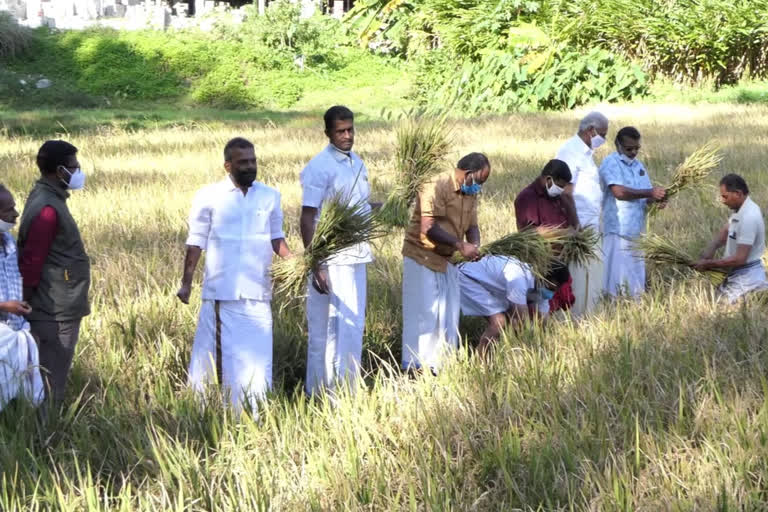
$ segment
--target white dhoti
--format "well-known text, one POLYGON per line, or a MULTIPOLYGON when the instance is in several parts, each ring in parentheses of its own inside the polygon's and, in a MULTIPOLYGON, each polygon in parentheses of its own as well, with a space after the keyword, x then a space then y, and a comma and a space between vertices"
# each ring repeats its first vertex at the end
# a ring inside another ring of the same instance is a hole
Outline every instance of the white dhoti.
POLYGON ((40 371, 37 345, 28 328, 16 330, 4 323, 0 323, 0 411, 11 400, 15 398, 24 398, 34 405, 39 405, 44 398, 44 387, 40 371))
POLYGON ((633 249, 634 240, 615 234, 605 234, 603 238, 604 274, 603 273, 604 292, 613 296, 623 295, 633 297, 641 295, 645 290, 646 278, 645 261, 642 253, 633 249))
POLYGON ((245 404, 253 410, 271 387, 272 381, 272 358, 273 350, 271 302, 244 299, 236 301, 223 301, 203 300, 192 350, 189 371, 189 385, 199 392, 204 392, 209 383, 214 383, 217 375, 222 386, 222 391, 236 411, 240 412, 245 404))
POLYGON ((730 272, 725 281, 718 289, 718 296, 729 303, 733 303, 749 292, 758 290, 768 288, 768 283, 765 268, 760 260, 756 260, 730 272))
POLYGON ((324 388, 332 389, 338 380, 344 380, 351 384, 356 380, 360 372, 366 305, 366 263, 345 265, 328 264, 328 273, 331 289, 330 294, 321 294, 309 283, 306 311, 309 332, 306 381, 305 385, 307 393, 314 394, 324 388))
POLYGON ((596 257, 590 260, 587 266, 577 265, 570 265, 569 270, 572 280, 572 290, 575 298, 575 302, 570 309, 571 315, 577 317, 592 311, 602 296, 603 290, 603 277, 604 269, 603 256, 601 251, 596 251, 596 257))
POLYGON ((436 272, 420 264, 408 257, 404 257, 402 291, 403 321, 402 346, 402 369, 426 367, 438 370, 446 353, 458 347, 459 334, 458 329, 460 306, 460 292, 458 272, 455 266, 448 264, 446 273, 436 272))

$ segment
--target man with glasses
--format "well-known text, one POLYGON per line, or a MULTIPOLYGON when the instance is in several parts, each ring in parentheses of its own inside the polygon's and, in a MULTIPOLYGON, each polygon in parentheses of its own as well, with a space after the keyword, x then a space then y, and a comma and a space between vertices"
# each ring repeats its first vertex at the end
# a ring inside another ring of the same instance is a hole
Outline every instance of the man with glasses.
POLYGON ((633 248, 633 244, 645 231, 647 206, 655 202, 663 203, 666 193, 664 188, 652 185, 649 175, 643 164, 637 158, 641 145, 641 135, 636 128, 630 126, 619 129, 615 141, 616 151, 605 158, 600 167, 599 173, 605 192, 603 204, 603 220, 604 292, 611 296, 626 295, 634 298, 643 293, 645 289, 645 262, 642 254, 633 248))
POLYGON ((457 348, 460 305, 459 272, 450 259, 457 251, 466 262, 479 259, 480 234, 477 217, 477 195, 490 175, 491 166, 487 157, 480 153, 471 153, 459 160, 455 169, 440 174, 422 186, 419 192, 409 226, 406 230, 402 253, 404 257, 402 291, 403 324, 402 339, 402 366, 404 370, 429 369, 434 373, 438 371, 448 350, 457 348))

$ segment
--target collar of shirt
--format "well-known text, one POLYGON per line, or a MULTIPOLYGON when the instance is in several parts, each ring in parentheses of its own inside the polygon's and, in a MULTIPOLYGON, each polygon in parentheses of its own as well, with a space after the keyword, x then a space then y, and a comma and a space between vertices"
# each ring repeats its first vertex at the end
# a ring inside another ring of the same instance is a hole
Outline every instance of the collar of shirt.
POLYGON ((346 152, 342 151, 334 145, 329 143, 328 150, 336 161, 340 163, 354 164, 355 158, 353 151, 346 152))
POLYGON ((60 188, 62 187, 53 186, 50 182, 45 179, 41 178, 36 182, 41 186, 50 190, 55 194, 60 197, 65 201, 69 198, 70 194, 67 190, 60 188))
POLYGON ((735 216, 741 216, 746 210, 752 202, 751 198, 748 195, 745 199, 745 200, 739 209, 732 214, 735 216))
POLYGON ((588 145, 584 142, 578 134, 573 136, 574 145, 580 147, 583 154, 590 157, 594 154, 594 150, 588 145))

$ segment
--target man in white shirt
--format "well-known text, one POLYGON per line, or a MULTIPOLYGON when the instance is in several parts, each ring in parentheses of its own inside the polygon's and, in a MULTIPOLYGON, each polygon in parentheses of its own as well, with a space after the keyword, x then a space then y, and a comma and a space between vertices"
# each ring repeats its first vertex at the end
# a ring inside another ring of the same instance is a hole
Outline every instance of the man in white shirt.
MULTIPOLYGON (((367 264, 374 261, 369 243, 362 243, 338 254, 313 271, 308 288, 306 311, 309 332, 306 381, 305 385, 307 393, 314 394, 324 388, 331 389, 340 379, 351 383, 359 376, 362 351, 362 344, 366 306, 367 264)), ((300 219, 300 229, 304 248, 311 246, 316 224, 324 202, 339 194, 353 204, 361 204, 368 210, 371 206, 368 202, 370 193, 367 170, 359 156, 351 150, 354 144, 354 115, 346 106, 332 106, 324 115, 325 131, 330 143, 307 164, 300 174, 302 190, 302 207, 300 219)))
POLYGON ((749 190, 744 178, 735 174, 728 174, 720 180, 720 191, 721 201, 733 211, 728 222, 719 232, 702 254, 701 259, 695 264, 698 270, 715 269, 725 269, 729 272, 725 281, 718 289, 719 297, 732 304, 749 292, 768 287, 765 269, 761 259, 765 250, 765 228, 764 221, 760 208, 749 196, 749 190), (723 259, 712 259, 716 251, 725 245, 723 259))
POLYGON ((479 261, 463 263, 458 266, 461 297, 460 301, 461 313, 465 316, 481 316, 487 318, 488 324, 479 341, 477 349, 482 354, 486 353, 492 343, 496 341, 507 324, 517 325, 536 315, 546 316, 549 312, 549 303, 543 289, 538 289, 530 266, 514 258, 499 256, 486 256, 479 261))
POLYGON ((234 138, 227 143, 224 150, 226 179, 203 188, 195 196, 189 219, 189 230, 182 282, 177 295, 183 303, 188 304, 194 272, 203 250, 206 254, 202 294, 203 301, 193 345, 189 370, 189 384, 200 393, 213 378, 221 383, 225 397, 238 413, 245 407, 254 410, 258 400, 264 397, 272 382, 272 327, 270 270, 273 252, 284 258, 292 257, 282 230, 283 219, 279 191, 255 181, 257 174, 257 163, 253 144, 242 138, 234 138))
MULTIPOLYGON (((567 163, 572 175, 571 184, 567 185, 562 194, 563 203, 570 225, 592 226, 598 232, 600 228, 603 197, 598 170, 594 160, 594 151, 605 142, 609 125, 607 117, 598 112, 590 112, 580 121, 578 132, 564 144, 554 157, 567 163)), ((602 293, 603 264, 602 257, 598 251, 598 257, 591 260, 588 266, 573 265, 569 268, 573 281, 572 285, 575 301, 571 309, 572 315, 579 316, 590 311, 598 301, 602 293)))

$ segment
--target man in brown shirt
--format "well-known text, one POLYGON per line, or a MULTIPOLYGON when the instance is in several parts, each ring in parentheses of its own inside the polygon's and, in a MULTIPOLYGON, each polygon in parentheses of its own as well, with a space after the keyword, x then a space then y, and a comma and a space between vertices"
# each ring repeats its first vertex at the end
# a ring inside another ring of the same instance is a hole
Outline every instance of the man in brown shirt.
POLYGON ((457 250, 465 260, 473 261, 479 257, 480 234, 477 219, 477 194, 490 175, 491 166, 487 157, 480 153, 471 153, 460 160, 455 169, 439 175, 425 184, 420 190, 403 245, 403 342, 402 369, 428 367, 434 372, 439 369, 442 357, 446 350, 458 347, 458 326, 460 306, 459 272, 449 260, 457 250))

